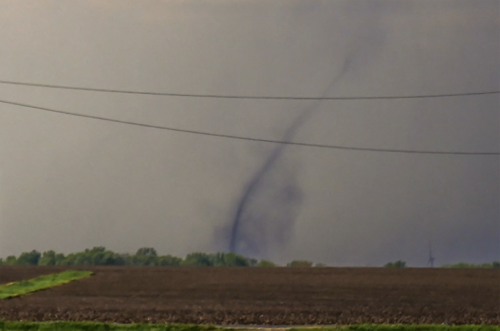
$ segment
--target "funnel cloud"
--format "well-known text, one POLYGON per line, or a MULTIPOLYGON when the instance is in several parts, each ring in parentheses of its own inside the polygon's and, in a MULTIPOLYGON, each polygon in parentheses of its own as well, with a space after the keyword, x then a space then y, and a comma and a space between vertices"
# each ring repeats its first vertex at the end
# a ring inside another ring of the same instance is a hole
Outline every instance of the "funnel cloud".
MULTIPOLYGON (((250 179, 245 188, 241 198, 237 203, 236 214, 230 228, 229 251, 251 256, 265 257, 271 245, 276 249, 285 244, 293 229, 295 219, 298 213, 303 196, 293 165, 288 165, 285 160, 281 159, 287 145, 282 144, 276 146, 260 168, 250 179)), ((298 131, 312 116, 320 101, 315 101, 311 106, 296 117, 283 136, 282 141, 290 142, 298 131)), ((320 97, 326 97, 333 88, 335 84, 348 70, 351 58, 349 56, 344 62, 340 72, 331 82, 320 97)))

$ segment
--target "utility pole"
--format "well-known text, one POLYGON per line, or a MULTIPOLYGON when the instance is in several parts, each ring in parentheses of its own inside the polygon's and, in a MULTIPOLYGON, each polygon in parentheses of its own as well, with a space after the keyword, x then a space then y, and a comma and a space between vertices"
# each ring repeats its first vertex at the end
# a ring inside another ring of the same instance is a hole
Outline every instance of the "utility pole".
POLYGON ((434 262, 435 258, 433 257, 432 252, 431 242, 429 240, 429 257, 428 261, 427 266, 432 267, 430 268, 434 267, 434 262))

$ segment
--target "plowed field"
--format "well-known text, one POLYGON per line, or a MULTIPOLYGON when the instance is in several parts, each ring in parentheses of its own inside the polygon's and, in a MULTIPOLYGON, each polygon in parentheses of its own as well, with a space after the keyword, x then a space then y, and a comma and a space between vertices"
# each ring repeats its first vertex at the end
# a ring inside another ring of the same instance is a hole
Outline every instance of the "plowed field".
MULTIPOLYGON (((489 324, 500 325, 500 270, 486 269, 437 269, 330 268, 179 268, 90 267, 83 269, 95 272, 95 276, 24 297, 0 301, 0 319, 41 321, 46 320, 85 320, 126 323, 135 322, 156 322, 231 324, 259 324, 282 325, 384 323, 442 323, 446 321, 451 324, 489 324)), ((0 267, 0 283, 34 277, 68 269, 56 268, 0 267)))

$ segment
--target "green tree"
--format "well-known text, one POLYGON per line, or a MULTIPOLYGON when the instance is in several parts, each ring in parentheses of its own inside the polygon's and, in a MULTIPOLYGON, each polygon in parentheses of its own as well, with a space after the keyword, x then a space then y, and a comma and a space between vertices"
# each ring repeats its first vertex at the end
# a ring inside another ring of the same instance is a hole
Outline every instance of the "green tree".
POLYGON ((55 265, 62 265, 62 264, 65 259, 65 258, 64 254, 60 253, 57 253, 55 256, 55 265))
POLYGON ((157 253, 155 249, 150 247, 144 247, 139 249, 133 257, 133 261, 134 265, 145 266, 153 266, 158 265, 157 257, 157 253))
POLYGON ((260 260, 257 264, 257 267, 277 267, 277 265, 273 262, 268 260, 262 259, 264 260, 260 260))
POLYGON ((248 266, 253 267, 257 266, 258 262, 258 260, 254 258, 247 258, 248 264, 248 266))
POLYGON ((305 260, 295 260, 287 264, 287 267, 311 267, 313 266, 313 262, 305 260))
POLYGON ((134 265, 133 260, 133 256, 127 253, 125 254, 120 254, 120 256, 125 266, 126 265, 134 265))
POLYGON ((159 256, 157 260, 159 266, 180 266, 182 263, 182 258, 177 257, 169 255, 164 255, 166 256, 159 256))
POLYGON ((82 259, 86 264, 90 265, 103 266, 124 265, 125 263, 124 259, 118 254, 112 251, 106 250, 105 248, 100 246, 101 247, 95 247, 90 250, 86 250, 84 255, 82 259))
POLYGON ((249 266, 249 262, 247 258, 243 256, 233 253, 229 253, 220 252, 213 254, 209 254, 210 261, 210 265, 215 266, 220 266, 224 267, 225 266, 230 267, 245 266, 249 266))
POLYGON ((196 252, 188 254, 182 263, 183 266, 213 266, 212 259, 209 254, 204 253, 200 252, 196 252))
POLYGON ((39 265, 48 266, 52 266, 56 265, 56 255, 55 251, 51 250, 50 250, 43 253, 41 258, 39 262, 39 265))
POLYGON ((78 256, 74 253, 70 253, 61 260, 57 261, 60 262, 56 265, 67 266, 71 266, 75 265, 75 261, 77 260, 78 256))
POLYGON ((15 256, 11 255, 7 257, 4 263, 6 265, 15 265, 17 261, 17 258, 15 256))
POLYGON ((241 255, 240 255, 233 253, 228 253, 224 255, 224 258, 225 266, 232 267, 244 267, 249 266, 249 262, 247 258, 241 255))
POLYGON ((461 263, 443 265, 442 267, 445 268, 500 268, 500 262, 496 261, 491 262, 493 263, 474 264, 461 262, 461 263))
POLYGON ((92 265, 98 266, 109 265, 114 265, 114 263, 112 253, 106 251, 105 247, 94 247, 92 250, 87 253, 88 257, 86 260, 89 260, 91 266, 92 265))
POLYGON ((135 255, 138 256, 157 256, 157 253, 155 249, 151 247, 145 247, 138 249, 138 250, 135 255))
POLYGON ((41 257, 41 255, 38 251, 34 250, 30 252, 23 252, 17 259, 16 264, 19 265, 38 265, 38 263, 41 257))
POLYGON ((222 252, 218 252, 214 254, 208 254, 211 266, 215 266, 219 267, 222 266, 226 266, 225 255, 227 254, 222 252))
POLYGON ((405 268, 406 266, 406 262, 399 260, 397 261, 388 263, 383 267, 390 268, 405 268))
POLYGON ((75 254, 75 257, 73 261, 73 265, 78 266, 96 265, 92 259, 92 258, 88 253, 80 252, 75 254))
POLYGON ((107 251, 105 247, 100 246, 90 249, 86 249, 82 252, 68 254, 66 257, 62 254, 55 254, 54 258, 56 262, 55 261, 55 265, 74 266, 86 266, 84 265, 101 266, 125 265, 125 260, 121 255, 114 252, 108 250, 107 251))
POLYGON ((322 268, 327 267, 327 265, 323 263, 317 263, 313 266, 315 267, 322 268))

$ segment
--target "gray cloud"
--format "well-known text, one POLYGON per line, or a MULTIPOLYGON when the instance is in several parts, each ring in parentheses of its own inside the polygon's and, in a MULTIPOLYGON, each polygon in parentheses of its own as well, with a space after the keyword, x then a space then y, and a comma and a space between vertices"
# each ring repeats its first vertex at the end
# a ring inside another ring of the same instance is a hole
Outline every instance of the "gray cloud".
MULTIPOLYGON (((499 88, 499 59, 500 40, 499 1, 285 1, 209 1, 77 2, 0 0, 0 44, 0 78, 13 80, 156 91, 265 95, 318 95, 353 49, 357 51, 353 67, 337 84, 331 95, 399 95, 494 90, 499 88)), ((246 181, 275 146, 157 131, 42 113, 12 106, 0 105, 0 158, 1 174, 0 255, 17 254, 28 249, 74 251, 100 244, 118 251, 134 251, 141 246, 155 246, 160 252, 183 255, 193 250, 215 250, 214 233, 233 217, 233 205, 246 181)), ((437 264, 464 260, 478 262, 499 259, 500 183, 500 158, 399 155, 337 151, 289 147, 284 160, 294 168, 304 199, 293 230, 284 244, 267 252, 269 258, 284 262, 292 258, 305 258, 338 265, 380 264, 401 258, 416 266, 426 264, 428 239, 433 239, 437 264)), ((294 140, 368 147, 478 151, 500 151, 500 101, 497 95, 465 98, 424 100, 323 102, 312 117, 297 133, 294 140)), ((285 129, 311 102, 302 101, 201 100, 100 94, 1 86, 0 98, 84 113, 213 132, 279 139, 285 129)))

